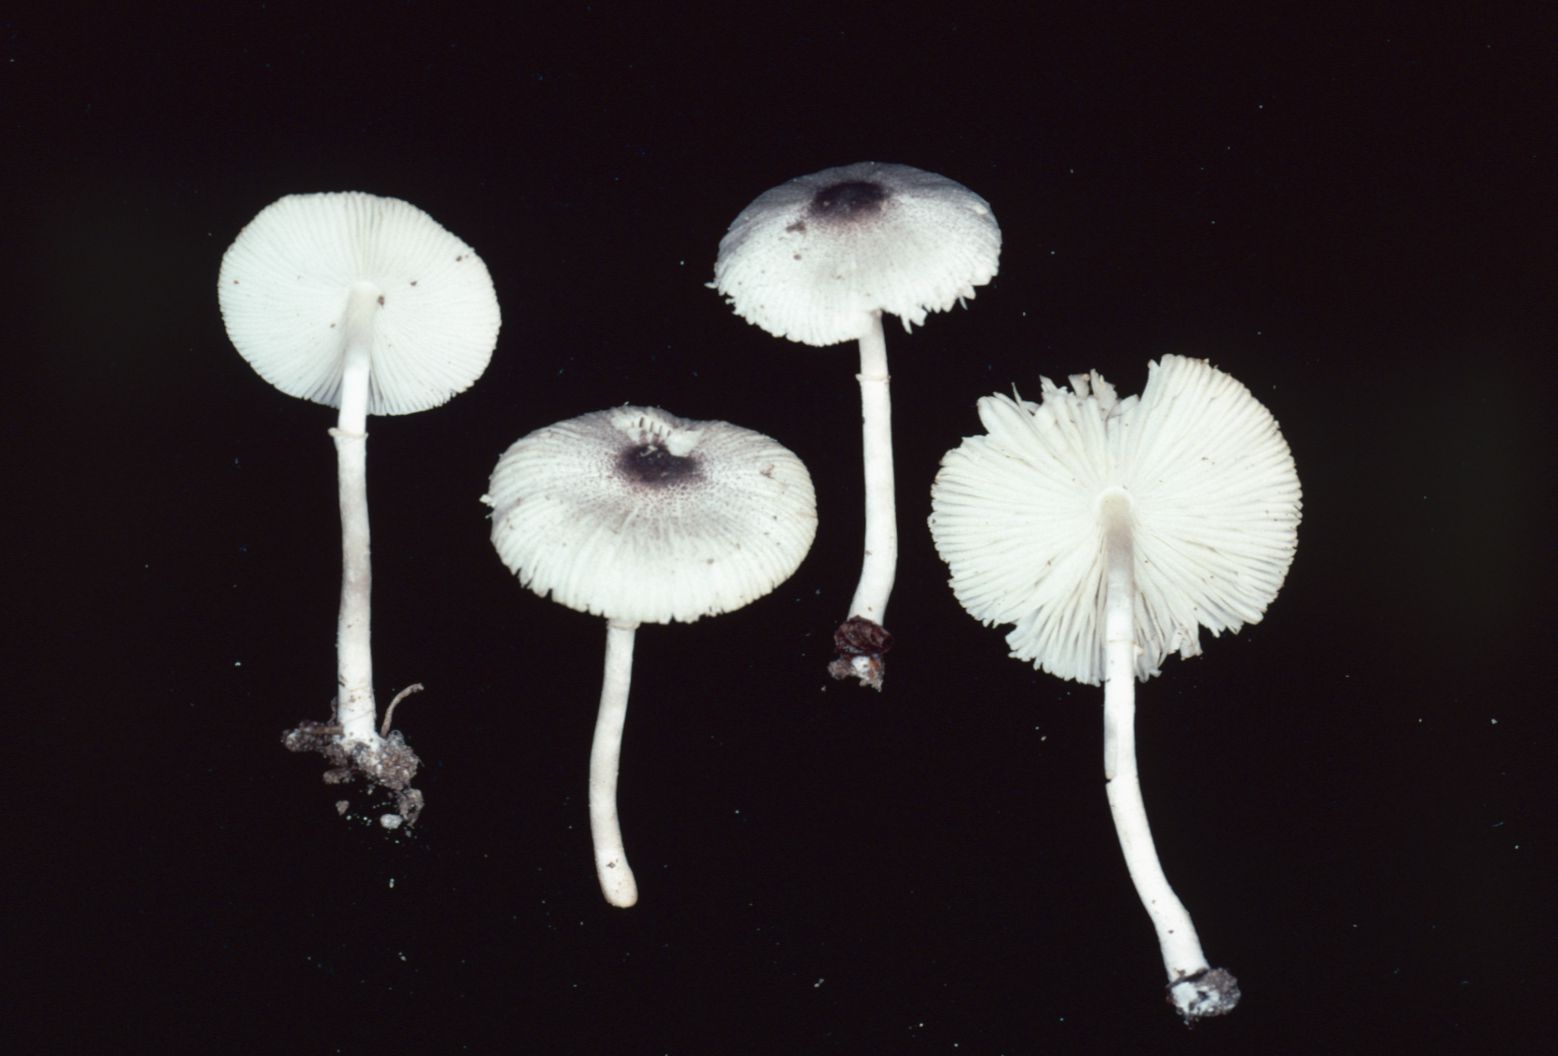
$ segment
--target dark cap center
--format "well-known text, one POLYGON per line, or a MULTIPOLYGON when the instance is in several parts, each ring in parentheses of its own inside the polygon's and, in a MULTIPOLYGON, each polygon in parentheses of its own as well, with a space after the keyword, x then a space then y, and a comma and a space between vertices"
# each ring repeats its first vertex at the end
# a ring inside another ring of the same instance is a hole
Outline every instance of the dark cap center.
POLYGON ((698 479, 702 475, 696 458, 673 455, 657 437, 624 449, 617 461, 618 470, 633 483, 653 487, 668 487, 698 479))
POLYGON ((855 180, 832 184, 817 191, 812 198, 810 210, 814 216, 839 221, 846 221, 857 217, 871 215, 879 211, 889 196, 888 189, 876 182, 855 180))

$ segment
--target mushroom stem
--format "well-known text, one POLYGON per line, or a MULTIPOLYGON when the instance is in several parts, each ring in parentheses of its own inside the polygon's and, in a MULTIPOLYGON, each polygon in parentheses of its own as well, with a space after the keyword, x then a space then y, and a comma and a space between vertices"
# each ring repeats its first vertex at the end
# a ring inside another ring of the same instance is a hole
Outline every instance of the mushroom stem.
POLYGON ((1186 1023, 1232 1011, 1241 995, 1231 973, 1209 967, 1188 911, 1167 882, 1153 842, 1140 787, 1134 736, 1134 698, 1136 651, 1134 618, 1135 594, 1132 502, 1129 495, 1117 488, 1101 497, 1099 511, 1106 533, 1104 764, 1107 798, 1129 874, 1155 928, 1169 982, 1169 999, 1186 1023))
POLYGON ((861 368, 857 378, 861 388, 865 497, 865 537, 862 570, 848 615, 863 617, 881 626, 894 582, 898 543, 896 521, 888 363, 881 311, 871 313, 870 327, 859 340, 861 368))
POLYGON ((374 317, 379 305, 379 290, 370 283, 358 282, 350 291, 344 323, 344 362, 337 427, 330 431, 338 455, 339 499, 342 527, 342 581, 338 622, 338 690, 336 716, 344 745, 365 744, 376 747, 383 741, 377 733, 370 636, 371 594, 370 538, 366 480, 366 414, 371 370, 370 355, 374 317))
POLYGON ((835 632, 835 644, 841 654, 829 664, 828 671, 836 679, 855 677, 861 685, 881 691, 884 674, 883 655, 891 645, 891 636, 883 626, 886 606, 894 583, 898 548, 891 427, 890 381, 881 311, 872 311, 866 331, 858 339, 862 367, 857 375, 862 397, 862 425, 865 496, 865 536, 862 570, 847 618, 835 632))
POLYGON ((605 899, 611 905, 625 908, 635 905, 638 897, 636 883, 625 853, 617 805, 617 785, 623 732, 629 696, 634 639, 637 624, 608 620, 606 652, 600 705, 591 749, 589 775, 589 810, 593 848, 598 878, 605 899))

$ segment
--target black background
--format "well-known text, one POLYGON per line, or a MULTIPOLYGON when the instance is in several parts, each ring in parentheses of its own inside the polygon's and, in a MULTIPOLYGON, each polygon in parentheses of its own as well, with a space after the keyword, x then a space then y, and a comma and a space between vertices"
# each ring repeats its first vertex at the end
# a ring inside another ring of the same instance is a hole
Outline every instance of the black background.
POLYGON ((1274 4, 1267 15, 1113 3, 1034 13, 1024 5, 682 11, 616 3, 517 6, 498 16, 398 1, 371 5, 229 4, 206 16, 48 12, 3 22, 5 317, 9 671, 6 1031, 46 1051, 756 1053, 1337 1052, 1534 1051, 1555 1000, 1550 580, 1554 132, 1551 22, 1432 4, 1367 18, 1274 4), (1100 780, 1100 692, 1039 675, 958 608, 924 525, 938 458, 975 430, 977 397, 1095 368, 1129 394, 1163 353, 1203 354, 1247 384, 1283 424, 1306 490, 1298 559, 1267 619, 1142 687, 1138 723, 1145 795, 1164 863, 1215 962, 1237 972, 1246 998, 1233 1016, 1186 1032, 1163 1002, 1158 948, 1119 858, 1100 780), (428 811, 409 837, 337 818, 317 761, 281 750, 282 729, 329 712, 339 560, 330 410, 277 394, 230 347, 215 305, 220 254, 258 209, 285 193, 352 189, 409 199, 477 249, 493 272, 505 320, 492 366, 472 389, 438 410, 370 423, 379 695, 423 680, 397 721, 424 760, 428 811), (491 552, 479 497, 500 451, 534 427, 627 401, 733 422, 776 436, 810 465, 823 518, 813 552, 791 581, 745 611, 640 633, 622 776, 623 825, 643 898, 630 912, 604 906, 592 875, 583 790, 603 641, 601 624, 520 589, 491 552), (889 320, 902 543, 887 690, 879 696, 823 675, 858 569, 861 517, 854 350, 791 346, 742 323, 706 285, 724 227, 752 197, 789 177, 862 159, 904 162, 954 177, 991 201, 1006 237, 999 278, 910 336, 889 320))

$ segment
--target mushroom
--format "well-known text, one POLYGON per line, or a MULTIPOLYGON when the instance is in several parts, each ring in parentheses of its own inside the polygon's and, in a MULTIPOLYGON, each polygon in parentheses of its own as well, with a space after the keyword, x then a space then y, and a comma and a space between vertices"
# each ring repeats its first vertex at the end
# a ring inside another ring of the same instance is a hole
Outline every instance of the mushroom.
POLYGON ((1043 379, 1041 404, 997 395, 980 399, 977 409, 988 435, 971 437, 946 455, 932 488, 931 531, 961 605, 984 624, 1015 624, 1006 637, 1014 656, 1061 678, 1104 687, 1104 771, 1108 801, 1130 875, 1157 931, 1173 1004, 1186 1022, 1231 1011, 1240 997, 1237 982, 1225 969, 1209 967, 1191 919, 1163 873, 1152 840, 1139 785, 1134 736, 1134 682, 1156 676, 1165 657, 1198 655, 1200 626, 1216 634, 1258 621, 1281 587, 1295 552, 1302 497, 1292 455, 1272 416, 1239 382, 1200 359, 1168 356, 1153 364, 1142 396, 1121 399, 1098 373, 1071 377, 1072 392, 1043 379))
POLYGON ((683 420, 658 409, 624 406, 545 426, 516 441, 499 459, 483 502, 492 507, 491 540, 503 563, 532 591, 568 607, 607 618, 607 638, 603 683, 589 766, 589 811, 596 869, 603 895, 612 906, 629 907, 637 902, 637 887, 623 847, 616 790, 636 628, 643 623, 686 622, 740 608, 773 590, 796 570, 811 545, 818 524, 811 476, 797 456, 767 436, 724 422, 683 420))
POLYGON ((759 196, 736 217, 720 244, 712 287, 724 296, 739 316, 776 336, 809 345, 825 346, 853 340, 859 344, 866 507, 862 572, 846 620, 834 635, 840 655, 828 668, 835 678, 856 677, 862 684, 881 689, 884 655, 892 641, 883 625, 897 559, 889 378, 882 313, 898 315, 907 331, 933 311, 944 311, 974 295, 997 271, 1002 235, 987 201, 960 184, 940 175, 901 165, 866 162, 825 170, 792 180, 759 196))
POLYGON ((401 415, 437 406, 469 387, 485 371, 496 341, 501 318, 493 284, 484 264, 469 247, 420 210, 401 200, 351 192, 285 196, 265 208, 242 230, 222 258, 218 299, 228 335, 238 351, 263 378, 286 394, 340 409, 336 426, 330 430, 338 456, 343 569, 338 626, 338 686, 332 723, 304 723, 283 738, 289 749, 321 751, 336 766, 325 778, 336 783, 358 774, 397 793, 402 815, 383 818, 389 828, 416 817, 421 795, 409 786, 419 762, 398 733, 389 733, 393 702, 380 729, 373 688, 370 637, 371 564, 365 466, 367 415, 401 415))

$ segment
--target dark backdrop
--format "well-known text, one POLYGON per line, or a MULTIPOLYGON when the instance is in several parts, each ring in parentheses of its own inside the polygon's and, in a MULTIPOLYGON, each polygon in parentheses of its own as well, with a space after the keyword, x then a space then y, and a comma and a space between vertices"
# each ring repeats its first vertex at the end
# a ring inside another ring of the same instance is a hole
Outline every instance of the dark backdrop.
POLYGON ((7 1027, 45 1051, 754 1053, 1341 1052, 1532 1051, 1554 1002, 1550 577, 1554 144, 1551 23, 1429 5, 1367 19, 1278 4, 1270 14, 1193 15, 1177 5, 953 6, 916 18, 903 7, 663 10, 619 3, 520 5, 496 17, 397 0, 373 5, 226 4, 218 16, 42 12, 4 22, 6 470, 10 642, 7 1027), (1233 1017, 1186 1032, 1162 1001, 1159 951, 1115 846, 1100 778, 1100 693, 1036 673, 958 607, 924 525, 938 458, 975 430, 977 397, 1097 368, 1125 392, 1139 391, 1151 356, 1205 355, 1247 384, 1283 424, 1306 489, 1298 559, 1268 618, 1141 688, 1139 731, 1146 798, 1168 874, 1192 911, 1211 959, 1236 971, 1247 996, 1233 1017), (226 341, 214 295, 220 254, 255 212, 284 193, 352 189, 407 198, 475 247, 493 272, 505 320, 490 370, 442 409, 371 423, 378 692, 425 681, 397 718, 425 762, 426 815, 409 836, 337 819, 317 761, 282 751, 282 729, 329 712, 339 562, 329 410, 279 395, 226 341), (603 905, 591 869, 583 789, 603 639, 601 624, 520 589, 491 552, 479 497, 500 451, 536 426, 625 401, 735 422, 780 438, 810 465, 823 519, 811 557, 776 593, 734 615, 640 632, 620 798, 643 901, 629 912, 603 905), (742 323, 706 285, 723 228, 753 196, 788 177, 867 158, 942 171, 990 200, 1006 235, 999 278, 909 336, 890 320, 903 555, 889 622, 900 639, 881 695, 826 680, 830 633, 851 595, 862 533, 854 351, 790 346, 742 323))

